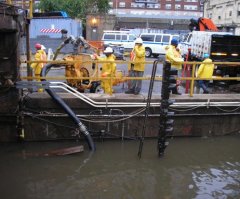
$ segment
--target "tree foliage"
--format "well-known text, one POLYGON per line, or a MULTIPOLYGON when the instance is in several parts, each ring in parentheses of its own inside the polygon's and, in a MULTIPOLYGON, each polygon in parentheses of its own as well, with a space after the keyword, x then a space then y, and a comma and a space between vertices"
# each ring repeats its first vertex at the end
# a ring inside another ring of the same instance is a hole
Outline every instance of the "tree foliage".
POLYGON ((85 18, 87 14, 98 13, 107 13, 110 7, 109 6, 109 0, 41 0, 39 5, 38 8, 45 12, 54 11, 66 11, 71 17, 75 18, 75 17, 84 19, 85 18))

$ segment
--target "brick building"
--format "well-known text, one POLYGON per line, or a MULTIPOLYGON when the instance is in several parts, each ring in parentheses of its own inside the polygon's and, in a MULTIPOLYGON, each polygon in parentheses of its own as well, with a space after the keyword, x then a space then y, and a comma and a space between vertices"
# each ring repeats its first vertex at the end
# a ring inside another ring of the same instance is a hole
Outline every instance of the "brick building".
POLYGON ((189 11, 202 12, 203 10, 203 5, 202 1, 198 0, 110 0, 110 5, 113 9, 121 11, 121 9, 131 9, 136 10, 141 9, 154 10, 163 11, 161 10, 176 11, 189 11))
POLYGON ((110 0, 109 4, 111 8, 110 13, 117 16, 116 28, 147 28, 181 30, 188 29, 189 19, 193 18, 197 19, 202 16, 203 10, 203 5, 202 1, 198 0, 110 0))

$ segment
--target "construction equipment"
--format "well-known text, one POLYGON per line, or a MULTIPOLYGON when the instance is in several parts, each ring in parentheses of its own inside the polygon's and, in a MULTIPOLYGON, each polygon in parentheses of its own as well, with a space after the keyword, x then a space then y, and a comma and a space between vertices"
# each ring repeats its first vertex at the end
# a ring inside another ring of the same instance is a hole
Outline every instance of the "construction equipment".
MULTIPOLYGON (((67 82, 70 86, 75 87, 78 91, 83 92, 88 88, 91 93, 102 92, 100 81, 96 80, 96 81, 89 80, 89 78, 94 78, 96 79, 100 77, 101 71, 101 66, 97 66, 93 59, 91 55, 95 53, 99 55, 103 49, 102 50, 103 45, 97 45, 96 47, 91 43, 87 41, 82 37, 76 38, 72 36, 67 36, 67 30, 62 29, 62 33, 64 40, 57 49, 52 60, 56 60, 59 53, 62 48, 66 45, 70 43, 73 45, 73 53, 64 57, 63 60, 68 61, 78 61, 73 63, 64 65, 65 67, 65 77, 67 78, 67 82)), ((123 81, 121 81, 123 74, 122 76, 122 71, 117 70, 116 73, 117 80, 112 81, 113 86, 117 85, 123 81)), ((58 67, 59 65, 54 64, 54 67, 58 67)))
POLYGON ((211 19, 207 18, 203 18, 201 16, 198 20, 192 19, 190 19, 190 22, 189 27, 190 31, 196 30, 197 31, 208 31, 206 30, 213 31, 218 31, 218 29, 214 23, 213 23, 211 19))

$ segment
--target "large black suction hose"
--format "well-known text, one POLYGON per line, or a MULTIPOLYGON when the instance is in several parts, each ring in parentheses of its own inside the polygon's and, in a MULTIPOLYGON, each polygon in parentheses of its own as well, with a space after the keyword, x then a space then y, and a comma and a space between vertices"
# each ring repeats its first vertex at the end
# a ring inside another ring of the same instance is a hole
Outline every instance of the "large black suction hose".
MULTIPOLYGON (((78 126, 81 133, 83 133, 86 139, 90 150, 95 151, 96 149, 95 145, 92 138, 90 134, 85 126, 76 115, 68 105, 55 93, 52 89, 48 88, 44 90, 54 99, 57 104, 59 104, 70 117, 78 126)), ((54 65, 55 64, 46 64, 42 70, 41 75, 43 77, 45 77, 47 73, 54 65)), ((47 81, 45 80, 44 80, 42 81, 47 81)))

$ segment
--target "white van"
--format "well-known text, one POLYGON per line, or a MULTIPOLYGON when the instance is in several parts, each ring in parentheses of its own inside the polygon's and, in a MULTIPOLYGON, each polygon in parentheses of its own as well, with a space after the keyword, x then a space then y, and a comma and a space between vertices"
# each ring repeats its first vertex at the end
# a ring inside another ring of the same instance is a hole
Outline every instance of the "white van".
POLYGON ((104 46, 111 45, 121 45, 123 46, 125 50, 132 50, 133 46, 134 48, 136 36, 133 34, 131 34, 127 31, 104 31, 102 38, 103 43, 104 41, 104 46))
POLYGON ((175 35, 160 33, 142 33, 140 36, 143 41, 143 45, 144 45, 146 51, 145 55, 147 56, 145 57, 151 57, 152 54, 154 57, 158 57, 161 54, 165 54, 166 52, 165 47, 166 49, 166 46, 170 45, 171 40, 174 38, 178 40, 179 40, 179 35, 175 35))

